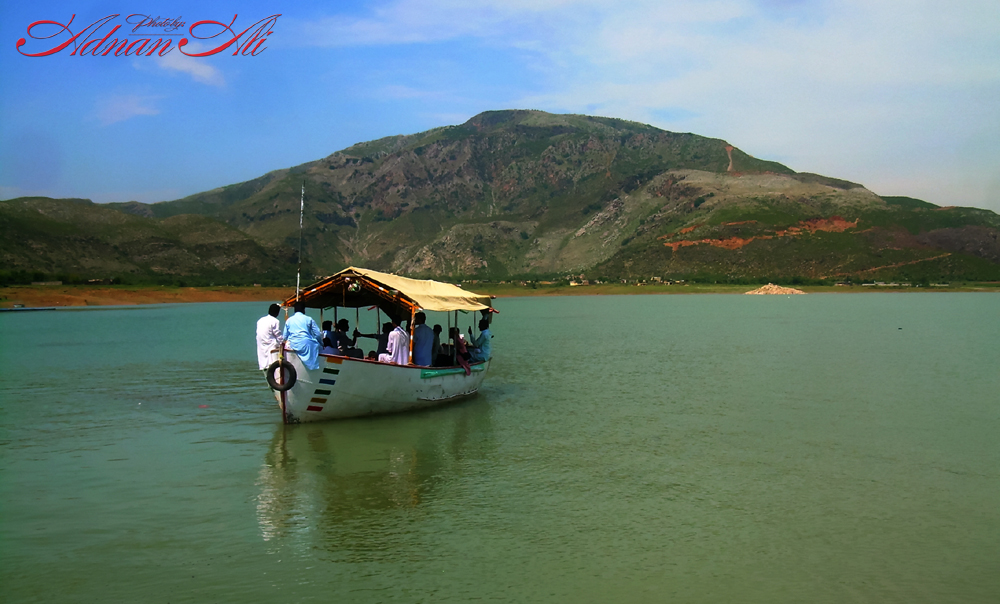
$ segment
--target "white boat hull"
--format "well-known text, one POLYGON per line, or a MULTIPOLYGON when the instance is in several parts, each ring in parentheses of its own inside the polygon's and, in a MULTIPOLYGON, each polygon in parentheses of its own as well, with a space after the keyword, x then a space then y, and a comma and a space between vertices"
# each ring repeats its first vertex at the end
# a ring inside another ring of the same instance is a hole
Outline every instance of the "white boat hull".
MULTIPOLYGON (((308 370, 293 351, 285 351, 285 360, 294 366, 297 376, 294 385, 286 391, 274 393, 280 408, 284 409, 285 423, 301 423, 393 413, 436 406, 477 393, 488 371, 490 361, 473 365, 471 375, 465 375, 464 369, 457 367, 440 368, 395 365, 360 359, 326 355, 319 355, 320 365, 316 370, 308 370)), ((277 359, 277 352, 272 352, 272 362, 277 359)))

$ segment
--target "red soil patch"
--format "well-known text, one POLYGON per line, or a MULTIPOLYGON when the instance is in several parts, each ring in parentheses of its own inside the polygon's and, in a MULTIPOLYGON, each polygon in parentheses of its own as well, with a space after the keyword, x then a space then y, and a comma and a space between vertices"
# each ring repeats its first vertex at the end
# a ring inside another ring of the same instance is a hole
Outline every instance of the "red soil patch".
MULTIPOLYGON (((813 233, 818 231, 831 232, 840 232, 857 227, 857 220, 852 222, 844 220, 837 215, 827 219, 822 218, 800 221, 798 225, 777 231, 774 236, 767 235, 745 238, 735 237, 723 239, 706 239, 691 241, 665 242, 664 245, 676 252, 680 247, 686 247, 703 244, 721 248, 733 250, 741 248, 754 240, 767 240, 776 237, 793 237, 801 235, 806 232, 813 233)), ((743 221, 745 222, 723 223, 727 226, 752 223, 757 221, 743 221)), ((691 232, 701 224, 680 230, 682 234, 691 232)), ((670 238, 673 234, 660 237, 660 239, 670 238)))
POLYGON ((704 241, 691 241, 683 240, 685 241, 671 242, 665 242, 663 246, 670 247, 675 253, 679 247, 687 247, 702 244, 704 241))
POLYGON ((830 232, 842 232, 848 229, 857 227, 857 220, 850 222, 838 216, 834 216, 828 219, 820 218, 801 221, 797 225, 776 232, 777 236, 796 236, 802 234, 803 230, 812 233, 819 231, 830 232))
POLYGON ((755 239, 769 239, 772 237, 766 236, 753 238, 755 237, 745 238, 735 237, 724 239, 708 240, 705 242, 714 247, 718 247, 733 250, 738 249, 748 244, 755 239))
POLYGON ((716 247, 733 250, 741 248, 756 239, 763 240, 772 239, 772 236, 760 236, 747 238, 734 237, 725 239, 707 239, 692 241, 688 241, 668 242, 663 245, 670 247, 676 252, 678 248, 704 244, 710 245, 716 247))

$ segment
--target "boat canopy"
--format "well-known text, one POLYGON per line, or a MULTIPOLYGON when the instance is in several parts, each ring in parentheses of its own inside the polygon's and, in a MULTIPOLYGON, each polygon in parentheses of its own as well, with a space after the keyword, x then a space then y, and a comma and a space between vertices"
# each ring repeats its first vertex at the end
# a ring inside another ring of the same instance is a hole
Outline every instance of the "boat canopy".
MULTIPOLYGON (((358 308, 377 305, 391 314, 404 311, 408 316, 418 310, 441 311, 473 311, 492 310, 490 295, 470 293, 455 285, 429 280, 421 280, 360 268, 350 267, 302 289, 299 298, 310 308, 322 308, 337 307, 358 308)), ((282 302, 285 307, 293 306, 297 300, 295 295, 282 302)))

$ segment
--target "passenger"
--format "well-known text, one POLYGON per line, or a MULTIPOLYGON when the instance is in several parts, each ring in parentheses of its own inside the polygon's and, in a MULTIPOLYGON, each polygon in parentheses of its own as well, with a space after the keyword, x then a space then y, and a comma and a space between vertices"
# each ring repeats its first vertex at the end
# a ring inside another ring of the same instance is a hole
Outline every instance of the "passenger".
MULTIPOLYGON (((490 324, 488 318, 484 318, 479 321, 478 327, 481 334, 472 342, 471 357, 471 362, 480 362, 488 360, 491 356, 491 342, 492 336, 490 330, 490 324)), ((470 337, 471 335, 471 327, 470 329, 470 337)))
POLYGON ((466 376, 471 374, 471 369, 468 361, 471 356, 467 349, 465 340, 463 335, 457 327, 451 327, 449 333, 450 339, 454 341, 454 345, 456 353, 456 360, 460 366, 464 368, 466 376))
POLYGON ((372 360, 377 361, 378 359, 378 355, 377 357, 376 351, 370 351, 367 356, 366 359, 368 360, 372 360))
POLYGON ((400 365, 407 365, 409 361, 409 337, 406 333, 399 325, 398 321, 393 318, 392 323, 393 328, 388 337, 386 352, 379 355, 378 359, 380 362, 389 363, 400 365))
POLYGON ((340 319, 337 323, 331 342, 334 348, 338 349, 337 354, 354 358, 364 358, 364 352, 355 346, 357 338, 352 338, 347 335, 349 328, 349 321, 346 319, 340 319))
POLYGON ((297 301, 294 307, 296 312, 285 322, 283 336, 290 349, 296 352, 305 367, 311 370, 319 369, 319 359, 318 355, 322 345, 321 333, 319 327, 313 319, 305 313, 305 302, 297 301))
POLYGON ((322 323, 321 337, 324 339, 329 339, 332 345, 336 341, 333 336, 333 332, 332 321, 327 320, 322 323))
POLYGON ((329 355, 338 355, 341 353, 337 348, 333 347, 332 343, 329 337, 323 337, 323 347, 320 354, 329 355))
POLYGON ((376 356, 385 353, 389 334, 393 331, 394 325, 390 322, 385 322, 382 327, 382 333, 365 334, 361 333, 356 329, 354 331, 354 336, 355 340, 360 337, 376 339, 377 341, 376 356))
POLYGON ((266 370, 270 363, 270 354, 282 341, 280 322, 277 318, 281 307, 277 304, 271 304, 268 310, 268 314, 258 320, 256 330, 256 339, 259 370, 266 370))
POLYGON ((433 347, 435 335, 432 329, 426 325, 426 316, 424 312, 417 312, 414 317, 413 338, 413 364, 420 366, 431 366, 434 358, 433 351, 433 347))
POLYGON ((442 326, 439 324, 435 324, 433 328, 434 336, 432 342, 432 358, 434 366, 440 366, 442 353, 441 341, 442 326))

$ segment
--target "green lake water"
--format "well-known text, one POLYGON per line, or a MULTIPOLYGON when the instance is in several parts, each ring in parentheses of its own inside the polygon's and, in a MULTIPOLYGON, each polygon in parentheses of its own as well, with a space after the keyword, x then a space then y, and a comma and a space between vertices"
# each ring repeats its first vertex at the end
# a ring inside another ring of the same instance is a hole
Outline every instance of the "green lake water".
POLYGON ((286 427, 255 363, 253 331, 267 304, 213 304, 2 314, 0 320, 0 600, 6 602, 734 602, 995 602, 1000 600, 1000 295, 938 293, 781 296, 625 296, 499 299, 493 329, 494 366, 480 396, 441 409, 385 417, 286 427))

